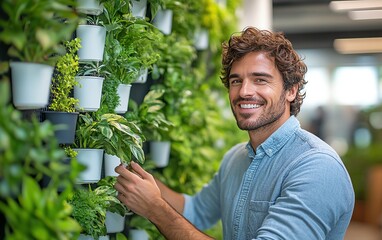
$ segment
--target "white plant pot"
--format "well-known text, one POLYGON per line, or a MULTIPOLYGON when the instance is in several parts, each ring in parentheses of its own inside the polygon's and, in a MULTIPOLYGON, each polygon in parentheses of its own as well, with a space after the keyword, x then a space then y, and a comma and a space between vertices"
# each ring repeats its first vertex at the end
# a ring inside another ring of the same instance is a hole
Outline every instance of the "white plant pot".
POLYGON ((90 183, 94 183, 98 182, 101 178, 101 174, 104 150, 102 149, 73 149, 78 153, 77 156, 77 161, 83 165, 85 165, 86 169, 81 172, 78 177, 76 181, 79 184, 90 183))
POLYGON ((155 163, 156 167, 165 167, 168 165, 170 153, 171 146, 171 142, 167 141, 151 141, 150 144, 150 156, 154 163, 155 163))
POLYGON ((153 20, 153 25, 159 29, 163 34, 168 35, 171 33, 172 29, 172 25, 173 11, 168 9, 163 10, 161 9, 159 10, 158 10, 156 15, 153 20))
POLYGON ((132 15, 137 18, 145 18, 146 14, 147 6, 147 0, 141 0, 139 1, 133 0, 131 1, 132 5, 132 15))
POLYGON ((194 45, 197 51, 198 50, 204 50, 208 48, 209 42, 209 34, 207 29, 201 29, 195 32, 195 34, 194 45))
POLYGON ((137 229, 130 229, 129 232, 129 239, 132 240, 149 240, 149 236, 147 232, 145 230, 137 229))
POLYGON ((78 56, 80 61, 102 61, 104 52, 106 32, 106 28, 102 26, 94 25, 78 25, 76 32, 77 37, 81 39, 81 47, 78 51, 78 56))
POLYGON ((136 81, 133 82, 135 83, 142 83, 140 84, 146 83, 148 74, 148 68, 141 68, 140 71, 138 78, 137 77, 136 81))
POLYGON ((92 112, 96 111, 100 108, 102 93, 102 89, 104 78, 100 77, 84 76, 77 76, 76 79, 79 84, 74 87, 74 98, 79 100, 78 106, 76 106, 77 110, 80 111, 92 112))
POLYGON ((122 216, 119 214, 108 211, 106 213, 106 225, 107 233, 116 233, 121 232, 124 230, 125 222, 125 216, 122 216))
POLYGON ((10 63, 12 78, 12 93, 13 103, 15 107, 21 110, 34 109, 43 108, 47 106, 49 102, 49 98, 51 82, 54 68, 51 66, 43 64, 32 63, 22 62, 12 62, 10 63))
POLYGON ((103 6, 99 4, 99 1, 97 0, 78 0, 77 8, 76 9, 80 12, 89 15, 100 15, 103 11, 103 6))
MULTIPOLYGON (((80 234, 80 237, 79 235, 78 240, 94 240, 94 238, 92 236, 88 235, 80 234)), ((105 236, 101 236, 100 235, 99 240, 108 240, 111 238, 107 235, 105 236)))
POLYGON ((127 112, 128 108, 128 104, 130 97, 131 84, 120 84, 117 89, 117 93, 120 99, 120 104, 116 107, 115 112, 119 114, 123 114, 127 112))
POLYGON ((118 176, 119 174, 115 172, 115 168, 119 165, 121 164, 121 162, 120 158, 114 155, 112 155, 105 153, 104 156, 104 171, 105 177, 110 176, 118 176))

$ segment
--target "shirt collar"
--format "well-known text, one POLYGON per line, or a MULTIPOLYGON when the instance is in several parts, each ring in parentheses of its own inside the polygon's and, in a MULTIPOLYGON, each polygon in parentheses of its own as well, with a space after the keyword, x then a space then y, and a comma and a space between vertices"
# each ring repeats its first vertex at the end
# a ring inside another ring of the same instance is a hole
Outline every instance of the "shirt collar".
POLYGON ((250 140, 247 144, 246 147, 248 151, 248 155, 250 159, 254 159, 256 152, 261 153, 259 152, 263 152, 266 154, 270 157, 278 151, 288 140, 300 126, 300 124, 296 117, 292 115, 286 122, 269 137, 260 145, 258 147, 255 152, 252 147, 250 143, 250 140))

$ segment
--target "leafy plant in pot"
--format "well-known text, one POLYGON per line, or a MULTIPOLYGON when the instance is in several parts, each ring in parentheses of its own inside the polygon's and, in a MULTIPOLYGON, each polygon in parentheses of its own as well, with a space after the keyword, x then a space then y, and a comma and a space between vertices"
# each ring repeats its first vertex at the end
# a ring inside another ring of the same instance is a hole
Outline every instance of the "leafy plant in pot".
POLYGON ((5 0, 1 2, 1 7, 7 17, 0 20, 0 27, 2 30, 0 34, 0 41, 4 42, 8 47, 8 54, 12 59, 10 64, 12 72, 12 90, 13 104, 19 109, 34 109, 46 107, 49 100, 49 93, 54 64, 56 60, 54 56, 60 55, 65 53, 65 49, 62 43, 70 39, 79 21, 79 17, 74 8, 68 6, 76 6, 76 1, 70 0, 43 0, 39 1, 29 0, 5 0))
MULTIPOLYGON (((144 153, 142 149, 143 140, 145 140, 139 128, 135 123, 127 121, 125 118, 119 115, 110 113, 99 115, 93 113, 93 117, 89 114, 80 114, 80 118, 77 125, 75 147, 80 148, 93 148, 97 149, 108 154, 117 156, 123 164, 128 164, 133 159, 141 163, 144 163, 144 153)), ((88 168, 96 167, 93 162, 89 162, 87 157, 82 158, 82 153, 81 149, 76 149, 81 152, 77 157, 80 162, 84 164, 89 164, 88 168)), ((97 178, 93 180, 100 180, 101 166, 97 166, 97 178)), ((97 162, 100 162, 98 163, 102 164, 102 160, 97 162)))
POLYGON ((101 113, 114 112, 122 114, 127 111, 131 85, 131 83, 135 82, 141 73, 141 69, 148 69, 159 57, 158 52, 155 52, 157 38, 153 31, 154 27, 149 23, 143 19, 135 18, 130 15, 128 1, 113 1, 109 0, 103 2, 104 6, 104 13, 100 16, 107 30, 105 47, 104 62, 107 70, 110 74, 105 80, 103 90, 102 106, 101 113))
POLYGON ((162 89, 155 89, 148 92, 144 98, 142 103, 139 107, 135 104, 132 105, 134 110, 130 111, 126 114, 126 118, 132 121, 136 121, 141 128, 144 135, 145 135, 146 139, 150 141, 150 156, 153 161, 157 167, 165 167, 168 163, 169 157, 171 144, 169 135, 171 130, 175 125, 167 119, 162 110, 165 105, 161 99, 166 90, 162 89))
POLYGON ((103 25, 103 23, 100 19, 98 15, 86 15, 86 17, 82 19, 76 30, 76 36, 81 39, 82 47, 78 52, 78 55, 81 62, 103 61, 104 48, 105 46, 106 29, 103 25))
POLYGON ((74 194, 67 199, 69 203, 73 209, 72 213, 72 217, 78 222, 82 229, 82 235, 87 235, 97 239, 107 234, 106 221, 106 215, 108 210, 112 209, 118 211, 122 214, 126 211, 124 205, 118 200, 109 187, 101 186, 94 189, 93 190, 89 184, 87 188, 80 186, 74 190, 74 194))
POLYGON ((43 118, 50 121, 56 125, 62 126, 62 129, 56 129, 55 135, 58 140, 59 144, 72 144, 74 140, 77 118, 78 120, 78 113, 75 108, 76 104, 78 104, 78 100, 71 96, 73 89, 78 83, 75 77, 78 71, 79 64, 77 52, 80 47, 80 40, 76 38, 65 43, 67 50, 66 54, 58 58, 56 66, 56 72, 53 76, 51 88, 51 103, 49 106, 49 111, 42 111, 43 118))
POLYGON ((75 107, 80 111, 93 112, 98 110, 100 108, 101 102, 103 83, 105 78, 108 74, 103 63, 99 62, 90 62, 86 63, 80 63, 79 70, 75 80, 79 82, 74 88, 74 98, 78 99, 78 105, 75 107))

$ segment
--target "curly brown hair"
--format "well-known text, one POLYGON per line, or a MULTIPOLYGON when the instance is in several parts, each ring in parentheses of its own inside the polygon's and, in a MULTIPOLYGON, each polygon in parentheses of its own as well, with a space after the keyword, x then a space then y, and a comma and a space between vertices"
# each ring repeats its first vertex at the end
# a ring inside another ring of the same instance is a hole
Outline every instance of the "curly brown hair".
POLYGON ((307 68, 305 64, 297 53, 293 48, 291 42, 285 38, 283 33, 278 32, 274 33, 267 30, 260 30, 253 27, 249 27, 245 29, 238 35, 233 34, 230 38, 228 42, 223 43, 221 80, 227 89, 229 89, 229 83, 228 79, 233 62, 238 60, 248 53, 261 51, 267 53, 267 55, 275 60, 275 64, 282 76, 284 83, 283 85, 285 90, 290 90, 296 83, 298 86, 298 92, 296 98, 291 102, 290 111, 291 115, 296 115, 300 112, 300 108, 305 97, 304 87, 307 82, 304 78, 307 68))

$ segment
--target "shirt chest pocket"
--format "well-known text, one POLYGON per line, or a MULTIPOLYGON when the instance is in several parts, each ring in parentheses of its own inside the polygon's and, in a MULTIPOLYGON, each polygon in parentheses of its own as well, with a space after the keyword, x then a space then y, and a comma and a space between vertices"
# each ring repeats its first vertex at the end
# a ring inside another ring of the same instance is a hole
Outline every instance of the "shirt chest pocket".
POLYGON ((248 222, 247 220, 248 226, 247 233, 248 233, 250 238, 254 238, 259 227, 262 225, 263 221, 268 214, 269 207, 273 205, 274 203, 275 202, 261 201, 257 201, 251 200, 249 207, 248 222))

